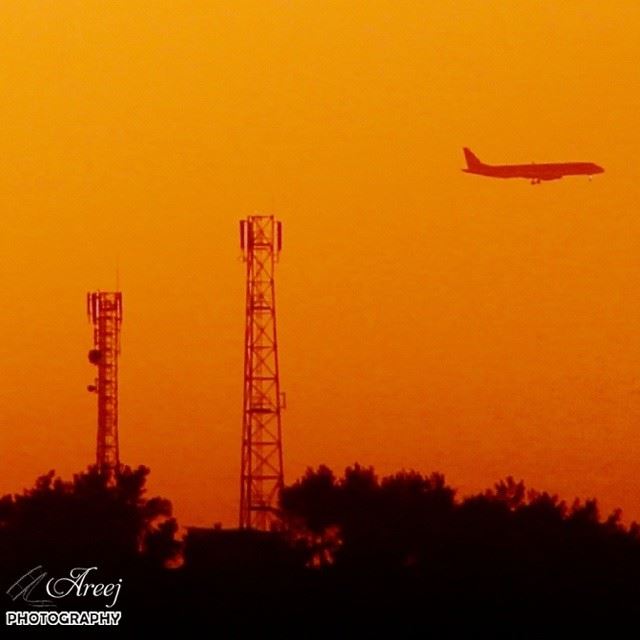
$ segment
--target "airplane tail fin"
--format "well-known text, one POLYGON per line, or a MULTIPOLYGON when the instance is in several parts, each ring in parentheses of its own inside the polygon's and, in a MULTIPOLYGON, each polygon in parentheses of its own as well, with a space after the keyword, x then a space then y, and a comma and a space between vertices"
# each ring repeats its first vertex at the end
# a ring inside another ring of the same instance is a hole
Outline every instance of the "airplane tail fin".
POLYGON ((483 164, 473 152, 468 148, 464 147, 463 149, 465 158, 467 165, 467 169, 472 171, 483 166, 483 164))

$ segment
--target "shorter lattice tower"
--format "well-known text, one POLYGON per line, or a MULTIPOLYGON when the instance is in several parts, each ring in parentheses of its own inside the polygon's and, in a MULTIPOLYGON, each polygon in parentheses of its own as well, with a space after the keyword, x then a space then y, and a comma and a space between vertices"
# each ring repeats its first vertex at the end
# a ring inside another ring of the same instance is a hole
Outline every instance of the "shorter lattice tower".
POLYGON ((122 294, 118 292, 106 292, 100 291, 87 294, 87 313, 94 328, 93 347, 89 352, 89 361, 97 367, 97 375, 94 384, 88 386, 89 391, 97 394, 98 403, 98 417, 96 463, 100 471, 110 476, 114 476, 120 466, 118 431, 118 358, 120 351, 120 329, 122 321, 122 294))

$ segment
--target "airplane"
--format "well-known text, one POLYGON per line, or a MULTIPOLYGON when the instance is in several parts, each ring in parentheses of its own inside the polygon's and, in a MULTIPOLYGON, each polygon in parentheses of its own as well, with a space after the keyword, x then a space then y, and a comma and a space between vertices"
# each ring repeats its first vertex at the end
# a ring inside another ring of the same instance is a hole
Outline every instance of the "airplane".
POLYGON ((595 163, 585 162, 554 163, 538 164, 534 163, 518 165, 489 165, 482 162, 477 157, 470 149, 465 147, 463 149, 467 165, 467 169, 462 169, 463 172, 498 178, 528 178, 533 185, 546 181, 559 179, 567 175, 588 175, 590 179, 592 175, 603 173, 604 169, 595 163))

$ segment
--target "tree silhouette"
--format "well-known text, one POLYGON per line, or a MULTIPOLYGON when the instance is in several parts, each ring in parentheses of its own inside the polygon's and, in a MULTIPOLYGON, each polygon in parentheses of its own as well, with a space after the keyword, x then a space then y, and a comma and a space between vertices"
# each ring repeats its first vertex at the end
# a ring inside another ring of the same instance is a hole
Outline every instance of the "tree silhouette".
POLYGON ((124 465, 112 484, 94 467, 75 475, 71 482, 64 481, 52 471, 38 478, 35 487, 17 495, 7 495, 0 499, 0 567, 26 568, 35 562, 49 566, 65 568, 90 564, 123 565, 142 560, 153 565, 161 566, 178 552, 179 544, 175 539, 177 525, 171 516, 172 508, 168 500, 160 498, 145 499, 145 482, 150 470, 142 465, 134 470, 124 465))
POLYGON ((459 500, 440 474, 425 475, 407 470, 378 480, 374 469, 353 465, 338 479, 329 468, 308 469, 304 477, 282 491, 281 506, 293 538, 306 542, 315 567, 320 568, 348 606, 345 615, 370 615, 383 611, 405 620, 418 620, 425 602, 432 603, 431 616, 439 616, 454 611, 478 618, 494 617, 493 621, 550 619, 568 608, 588 607, 590 615, 606 615, 637 610, 640 597, 640 527, 634 523, 625 528, 618 509, 602 520, 596 500, 576 501, 569 507, 555 495, 526 489, 524 482, 507 477, 485 491, 459 500))
POLYGON ((426 477, 416 472, 401 472, 385 478, 380 482, 371 467, 366 468, 357 464, 346 469, 343 479, 337 480, 328 467, 322 466, 316 471, 308 469, 304 477, 282 492, 281 503, 289 528, 300 538, 307 539, 314 565, 331 564, 336 560, 342 563, 368 563, 370 558, 375 557, 378 567, 384 564, 399 565, 410 564, 415 561, 418 549, 453 507, 455 491, 445 484, 444 476, 436 473, 426 477))

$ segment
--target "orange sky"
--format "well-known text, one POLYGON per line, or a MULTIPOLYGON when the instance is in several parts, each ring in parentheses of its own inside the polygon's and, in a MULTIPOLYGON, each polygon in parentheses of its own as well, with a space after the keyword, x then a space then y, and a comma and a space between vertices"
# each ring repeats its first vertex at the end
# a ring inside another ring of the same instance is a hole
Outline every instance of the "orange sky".
POLYGON ((182 525, 237 522, 241 415, 244 272, 238 244, 237 220, 255 212, 275 213, 284 223, 285 245, 277 276, 282 384, 289 406, 283 418, 286 476, 292 481, 309 465, 328 464, 337 470, 357 460, 385 473, 402 468, 443 471, 462 494, 482 489, 509 473, 568 498, 598 495, 606 511, 619 504, 628 519, 640 517, 640 188, 637 151, 640 146, 640 4, 634 0, 606 3, 596 0, 497 2, 201 0, 180 1, 25 0, 0 3, 0 187, 3 221, 0 237, 0 282, 3 294, 0 335, 0 494, 20 490, 51 467, 67 478, 95 459, 95 397, 84 390, 95 373, 85 357, 92 335, 83 310, 86 290, 113 288, 119 261, 125 313, 121 367, 121 458, 153 469, 149 489, 172 499, 182 525), (524 181, 500 181, 462 174, 464 144, 488 162, 596 161, 607 170, 591 182, 581 176, 533 187, 524 181))

